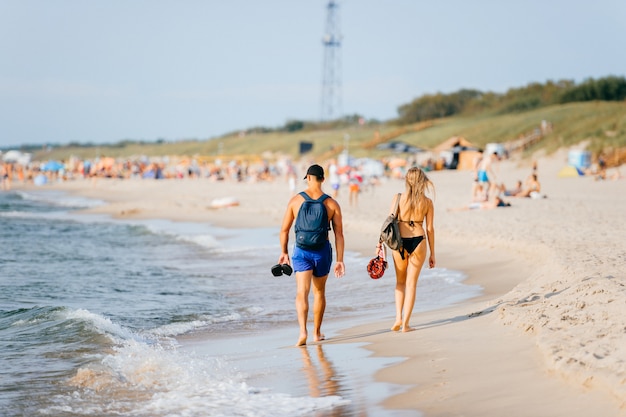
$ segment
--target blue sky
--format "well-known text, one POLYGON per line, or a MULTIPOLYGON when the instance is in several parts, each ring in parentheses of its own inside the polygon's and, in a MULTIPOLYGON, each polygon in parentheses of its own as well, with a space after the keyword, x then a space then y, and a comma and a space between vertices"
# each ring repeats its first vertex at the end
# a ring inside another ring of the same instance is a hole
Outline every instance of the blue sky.
MULTIPOLYGON (((252 126, 279 127, 289 120, 319 120, 320 112, 323 47, 327 0, 93 0, 0 0, 0 146, 70 142, 113 143, 123 139, 156 140, 205 139, 252 126)), ((452 92, 462 88, 501 92, 533 82, 563 79, 582 80, 626 73, 626 0, 565 1, 433 0, 341 0, 339 11, 342 36, 342 112, 386 121, 396 116, 398 107, 425 93, 452 92)))

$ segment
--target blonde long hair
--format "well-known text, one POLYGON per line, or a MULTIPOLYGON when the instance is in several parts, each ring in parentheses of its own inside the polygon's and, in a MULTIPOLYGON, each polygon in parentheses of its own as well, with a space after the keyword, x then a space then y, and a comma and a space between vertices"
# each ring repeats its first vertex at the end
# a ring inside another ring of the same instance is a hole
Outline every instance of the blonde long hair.
POLYGON ((409 203, 409 213, 411 214, 415 213, 417 208, 418 213, 423 213, 427 210, 426 203, 427 205, 426 192, 430 193, 434 196, 435 189, 433 184, 422 169, 418 167, 411 167, 407 172, 405 177, 406 193, 406 197, 409 203))

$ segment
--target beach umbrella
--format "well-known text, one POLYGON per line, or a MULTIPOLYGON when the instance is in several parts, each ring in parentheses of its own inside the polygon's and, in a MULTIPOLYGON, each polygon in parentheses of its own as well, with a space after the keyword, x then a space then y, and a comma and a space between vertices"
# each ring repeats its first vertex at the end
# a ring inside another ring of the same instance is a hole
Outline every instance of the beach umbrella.
POLYGON ((50 171, 55 172, 60 170, 64 168, 64 166, 61 162, 53 160, 51 160, 47 162, 41 167, 42 172, 43 171, 50 171))

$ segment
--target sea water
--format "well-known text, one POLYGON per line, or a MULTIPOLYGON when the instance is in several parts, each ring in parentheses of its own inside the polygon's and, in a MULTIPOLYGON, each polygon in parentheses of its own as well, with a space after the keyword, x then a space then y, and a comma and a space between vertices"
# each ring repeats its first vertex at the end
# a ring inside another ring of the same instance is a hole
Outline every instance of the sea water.
MULTIPOLYGON (((346 344, 312 346, 302 349, 291 348, 298 331, 293 302, 295 286, 292 276, 273 277, 269 270, 279 256, 278 228, 224 229, 205 224, 151 220, 119 221, 103 216, 78 214, 76 210, 102 203, 46 190, 31 192, 0 192, 0 377, 0 416, 343 416, 368 415, 393 415, 375 407, 394 387, 367 383, 374 369, 394 363, 394 359, 368 358, 366 350, 346 344), (373 369, 362 369, 365 362, 373 369)), ((332 332, 334 319, 352 323, 383 317, 393 318, 393 272, 378 280, 371 280, 364 269, 369 260, 349 251, 345 258, 347 274, 343 279, 329 278, 325 322, 332 332)), ((423 271, 419 284, 415 312, 441 307, 479 294, 480 287, 462 285, 463 273, 438 268, 423 271)))

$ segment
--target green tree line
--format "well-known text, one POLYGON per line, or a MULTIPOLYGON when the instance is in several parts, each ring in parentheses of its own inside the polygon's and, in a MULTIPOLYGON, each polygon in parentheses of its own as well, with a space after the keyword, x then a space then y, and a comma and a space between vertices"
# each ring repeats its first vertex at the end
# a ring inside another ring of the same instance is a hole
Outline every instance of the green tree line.
POLYGON ((448 94, 439 93, 423 95, 406 104, 400 105, 398 109, 398 118, 394 121, 399 124, 407 124, 456 115, 469 115, 484 112, 492 114, 503 114, 520 112, 535 109, 549 105, 598 100, 605 101, 621 101, 626 99, 626 77, 609 76, 598 79, 590 78, 577 85, 573 80, 548 81, 544 84, 538 83, 531 83, 523 87, 512 88, 503 94, 464 89, 448 94))

